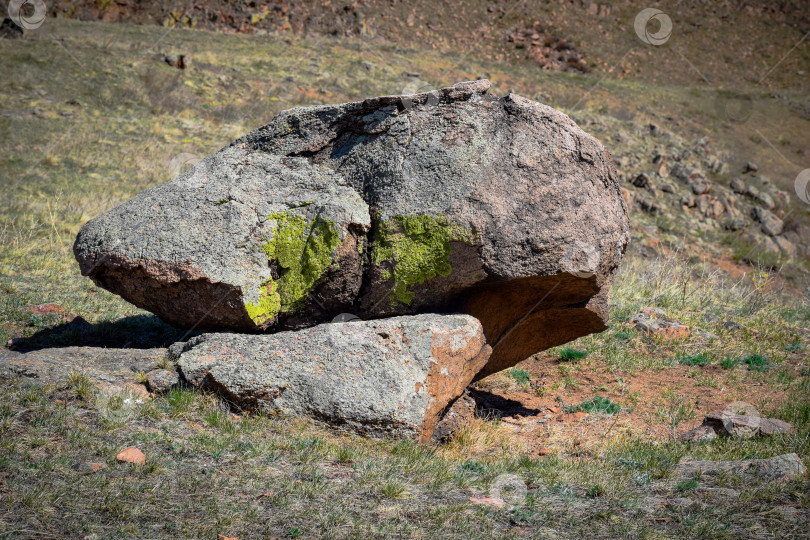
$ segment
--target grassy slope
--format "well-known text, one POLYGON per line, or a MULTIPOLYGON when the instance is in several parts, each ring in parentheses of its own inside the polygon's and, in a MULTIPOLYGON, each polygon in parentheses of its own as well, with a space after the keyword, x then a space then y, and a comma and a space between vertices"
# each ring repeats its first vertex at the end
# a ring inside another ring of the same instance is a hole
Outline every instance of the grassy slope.
MULTIPOLYGON (((630 257, 614 293, 614 329, 572 345, 590 352, 588 359, 625 378, 644 370, 673 368, 679 355, 707 352, 716 364, 726 356, 757 352, 771 357, 778 367, 766 373, 732 370, 727 376, 779 386, 792 398, 774 412, 798 425, 797 434, 772 440, 692 446, 679 443, 655 444, 642 434, 618 432, 600 440, 590 454, 531 458, 500 423, 480 421, 441 450, 337 436, 310 424, 266 418, 244 418, 236 424, 210 397, 184 391, 136 407, 132 416, 115 414, 76 388, 46 390, 17 387, 1 395, 0 528, 11 536, 214 536, 308 535, 331 530, 336 537, 394 535, 487 537, 547 529, 605 537, 638 536, 759 536, 763 527, 797 535, 797 521, 779 519, 773 507, 784 503, 808 512, 807 481, 780 486, 739 486, 740 498, 682 511, 666 506, 648 511, 639 508, 656 488, 633 480, 639 472, 663 482, 684 454, 729 459, 796 451, 809 463, 807 370, 800 365, 807 348, 808 307, 800 298, 787 302, 764 282, 732 284, 702 275, 700 265, 652 265, 630 257), (625 318, 639 306, 658 304, 685 322, 697 325, 706 310, 728 315, 754 331, 733 335, 713 326, 724 342, 707 347, 692 341, 664 343, 634 335, 625 318), (528 483, 531 496, 516 512, 483 510, 468 503, 470 493, 485 493, 501 472, 516 472, 528 483), (114 463, 115 451, 135 443, 148 454, 148 466, 133 470, 114 463), (71 465, 95 459, 109 463, 108 471, 80 478, 71 465)), ((488 72, 498 94, 512 89, 529 96, 546 93, 552 104, 582 117, 601 119, 612 130, 672 116, 670 129, 686 136, 706 131, 717 92, 707 88, 647 85, 608 77, 590 92, 600 77, 541 73, 529 66, 481 62, 468 57, 346 40, 309 40, 213 34, 174 29, 51 21, 25 41, 0 41, 4 77, 0 83, 0 170, 3 194, 0 198, 0 339, 33 333, 42 322, 28 319, 23 305, 54 300, 94 322, 109 322, 105 330, 115 342, 130 324, 162 341, 178 337, 154 318, 127 319, 144 313, 81 278, 69 248, 81 223, 169 177, 173 159, 184 152, 204 156, 288 106, 336 102, 403 91, 405 70, 436 86, 488 72), (192 69, 177 72, 153 56, 158 52, 181 52, 191 55, 192 69)), ((747 90, 766 113, 755 119, 761 133, 799 133, 806 122, 792 113, 791 102, 747 90)), ((745 149, 746 132, 738 126, 720 127, 715 131, 745 149)), ((661 488, 667 500, 680 494, 661 488)), ((576 366, 565 376, 577 378, 576 366)))

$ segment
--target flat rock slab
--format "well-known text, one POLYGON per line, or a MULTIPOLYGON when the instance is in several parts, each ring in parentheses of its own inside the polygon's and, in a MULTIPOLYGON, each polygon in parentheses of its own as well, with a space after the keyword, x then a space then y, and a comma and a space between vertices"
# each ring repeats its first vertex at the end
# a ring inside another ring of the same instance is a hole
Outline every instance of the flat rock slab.
POLYGON ((756 436, 769 436, 792 433, 793 429, 792 425, 779 419, 767 418, 762 418, 758 416, 735 414, 725 411, 707 414, 704 418, 702 425, 711 428, 718 434, 741 438, 748 438, 756 436))
POLYGON ((24 377, 46 384, 65 385, 72 372, 82 373, 95 383, 99 390, 108 393, 115 393, 127 390, 139 394, 147 394, 146 388, 136 381, 136 373, 141 372, 145 373, 156 369, 167 354, 167 349, 115 349, 88 347, 68 347, 36 350, 27 352, 18 352, 0 348, 0 377, 7 378, 24 377))
POLYGON ((765 459, 755 459, 736 461, 682 461, 675 470, 675 475, 680 478, 687 477, 693 477, 700 473, 701 478, 716 476, 722 473, 730 473, 737 474, 750 481, 787 481, 806 474, 807 470, 798 455, 794 453, 790 453, 765 459))
POLYGON ((189 341, 180 353, 178 366, 185 379, 193 385, 219 392, 229 401, 245 409, 296 415, 307 415, 366 434, 428 441, 442 413, 487 362, 491 349, 486 343, 481 324, 471 316, 426 314, 368 321, 324 324, 303 330, 269 335, 204 334, 189 341))
POLYGON ((608 293, 629 238, 628 218, 610 154, 562 112, 513 94, 498 98, 488 95, 489 81, 479 80, 421 94, 379 97, 360 102, 292 109, 196 164, 171 182, 155 186, 83 226, 73 248, 82 272, 100 286, 178 326, 212 330, 272 331, 310 327, 347 312, 366 319, 423 313, 465 312, 480 320, 493 351, 479 378, 511 366, 537 352, 607 328, 608 293))

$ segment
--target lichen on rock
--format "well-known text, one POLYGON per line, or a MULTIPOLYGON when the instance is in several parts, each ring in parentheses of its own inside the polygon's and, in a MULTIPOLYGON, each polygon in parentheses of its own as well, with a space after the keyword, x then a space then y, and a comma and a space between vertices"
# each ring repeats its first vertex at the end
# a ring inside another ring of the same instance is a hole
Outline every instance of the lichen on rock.
MULTIPOLYGON (((407 305, 413 300, 414 293, 408 290, 409 286, 419 284, 436 277, 449 275, 452 271, 449 259, 451 248, 450 241, 457 240, 472 242, 475 234, 450 221, 443 216, 415 215, 400 215, 379 224, 378 232, 372 255, 373 262, 378 265, 390 262, 393 266, 392 304, 398 301, 407 305)), ((385 268, 381 274, 386 278, 390 278, 391 272, 385 268)))
POLYGON ((333 261, 333 253, 340 243, 340 236, 334 222, 316 217, 310 221, 301 215, 289 211, 272 213, 268 218, 277 222, 272 237, 261 245, 262 249, 266 254, 269 262, 277 264, 279 268, 279 278, 275 281, 277 294, 280 302, 280 311, 294 311, 333 261))
POLYGON ((277 290, 277 283, 271 278, 262 284, 260 296, 256 302, 246 302, 245 308, 250 318, 258 325, 260 325, 276 316, 281 310, 281 298, 277 290))

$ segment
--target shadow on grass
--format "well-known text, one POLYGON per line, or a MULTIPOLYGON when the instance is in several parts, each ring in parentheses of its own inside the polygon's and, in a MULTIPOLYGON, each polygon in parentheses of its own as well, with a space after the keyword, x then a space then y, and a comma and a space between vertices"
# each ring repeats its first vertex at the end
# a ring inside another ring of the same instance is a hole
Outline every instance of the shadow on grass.
POLYGON ((67 323, 43 329, 13 345, 11 350, 28 351, 51 348, 76 346, 89 347, 124 348, 144 349, 166 347, 175 342, 198 335, 201 331, 189 331, 176 328, 151 315, 139 315, 122 318, 114 321, 91 324, 84 321, 67 323))
POLYGON ((523 406, 521 402, 505 398, 498 395, 483 391, 470 388, 468 390, 470 397, 475 401, 475 413, 477 417, 486 418, 499 418, 518 415, 525 416, 533 416, 538 415, 541 411, 537 409, 530 409, 523 406))

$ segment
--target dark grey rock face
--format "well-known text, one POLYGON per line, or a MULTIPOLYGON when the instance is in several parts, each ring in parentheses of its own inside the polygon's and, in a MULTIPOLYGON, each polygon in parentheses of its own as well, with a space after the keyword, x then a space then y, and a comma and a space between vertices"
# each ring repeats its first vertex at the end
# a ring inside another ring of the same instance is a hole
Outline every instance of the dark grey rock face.
POLYGON ((541 350, 606 328, 608 291, 629 237, 627 214, 610 157, 602 145, 557 110, 512 94, 499 99, 488 96, 489 81, 475 81, 423 94, 382 97, 355 103, 292 109, 207 158, 171 182, 157 186, 84 225, 73 248, 82 271, 101 286, 181 327, 254 331, 305 328, 347 311, 366 319, 417 313, 459 311, 479 318, 494 352, 479 377, 504 369, 541 350))
POLYGON ((204 334, 189 341, 180 353, 178 367, 187 381, 196 386, 213 390, 245 409, 315 417, 362 433, 429 440, 442 413, 462 392, 488 360, 491 349, 486 343, 480 322, 467 315, 444 315, 427 314, 368 321, 325 324, 293 332, 282 332, 270 335, 204 334))

